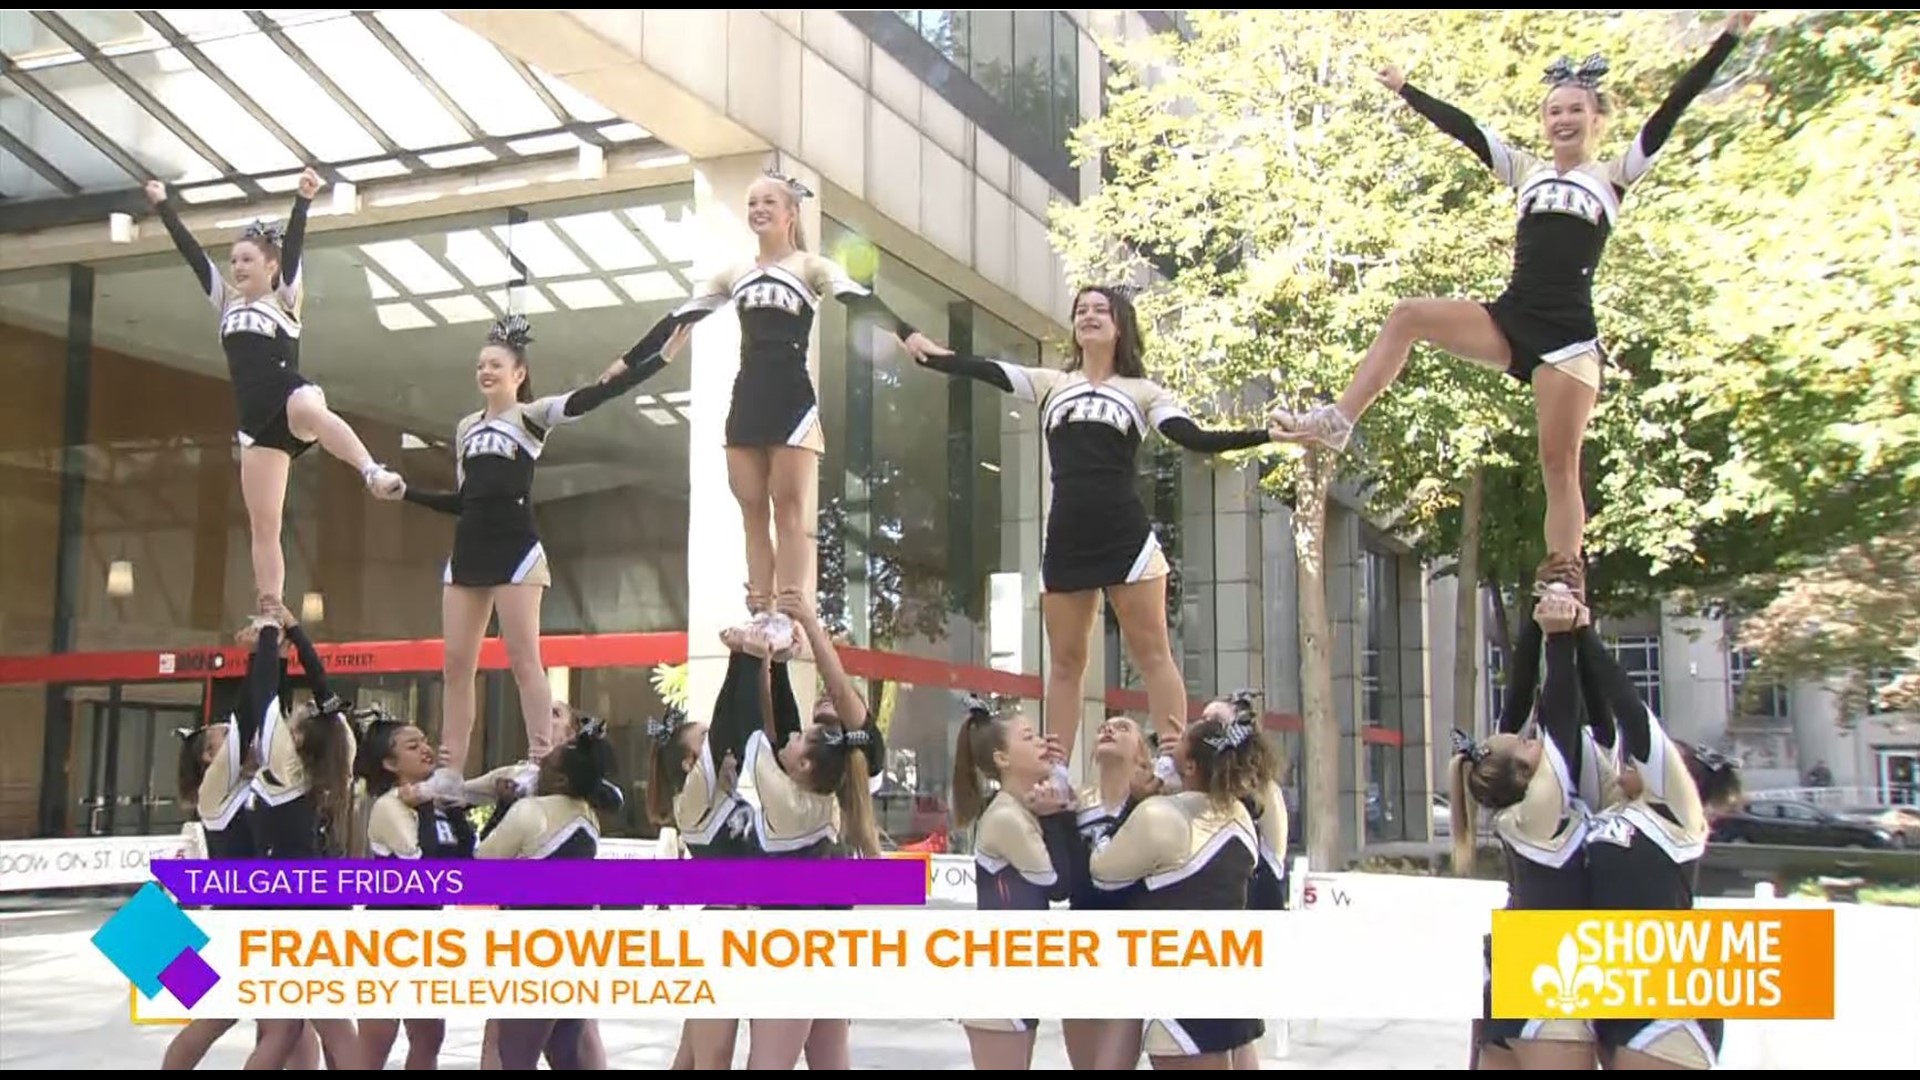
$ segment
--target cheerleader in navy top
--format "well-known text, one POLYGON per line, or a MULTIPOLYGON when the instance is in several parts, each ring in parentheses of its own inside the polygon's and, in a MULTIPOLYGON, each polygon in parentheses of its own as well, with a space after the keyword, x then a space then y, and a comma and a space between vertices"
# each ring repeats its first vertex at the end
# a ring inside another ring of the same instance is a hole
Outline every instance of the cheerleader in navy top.
MULTIPOLYGON (((1242 799, 1260 789, 1270 771, 1257 730, 1243 724, 1203 719, 1193 724, 1173 748, 1172 758, 1184 790, 1174 795, 1149 795, 1134 804, 1111 837, 1090 855, 1090 873, 1097 886, 1110 890, 1134 888, 1131 909, 1195 912, 1246 909, 1251 878, 1259 858, 1259 841, 1242 799)), ((1255 1019, 1152 1019, 1145 1023, 1141 1042, 1152 1060, 1182 1059, 1181 1068, 1231 1070, 1233 1051, 1260 1036, 1265 1026, 1255 1019)), ((1130 1062, 1103 1062, 1101 1069, 1129 1068, 1130 1062)))
MULTIPOLYGON (((1136 488, 1136 455, 1150 428, 1190 451, 1216 453, 1265 445, 1275 437, 1270 430, 1202 431, 1170 392, 1146 379, 1143 339, 1131 300, 1119 289, 1084 288, 1073 302, 1074 358, 1065 370, 1024 367, 1007 363, 943 355, 919 356, 920 363, 937 371, 976 379, 1037 405, 1051 463, 1053 488, 1043 553, 1043 610, 1050 653, 1047 716, 1077 716, 1090 639, 1103 589, 1113 607, 1128 653, 1145 678, 1153 728, 1163 740, 1176 736, 1188 717, 1185 687, 1167 640, 1166 579, 1170 571, 1136 488)), ((1071 755, 1074 727, 1059 731, 1063 751, 1071 755)))
MULTIPOLYGON (((1478 808, 1493 812, 1493 829, 1506 854, 1509 910, 1578 910, 1589 906, 1584 846, 1590 815, 1612 785, 1609 755, 1598 747, 1588 726, 1589 714, 1582 696, 1573 630, 1584 612, 1563 586, 1550 588, 1519 637, 1501 730, 1481 743, 1455 731, 1451 795, 1456 874, 1471 872, 1478 808), (1545 642, 1545 680, 1537 684, 1542 638, 1545 642)), ((1588 1022, 1562 1019, 1494 1019, 1484 1015, 1475 1035, 1480 1059, 1511 1057, 1518 1068, 1593 1068, 1593 1032, 1588 1022)), ((1486 1006, 1490 1012, 1490 981, 1486 1006)))
MULTIPOLYGON (((1695 905, 1697 869, 1707 846, 1710 812, 1737 803, 1741 788, 1737 765, 1719 753, 1674 739, 1642 701, 1626 675, 1589 624, 1577 631, 1579 663, 1599 684, 1616 725, 1621 766, 1614 789, 1617 797, 1592 819, 1585 837, 1590 907, 1596 910, 1691 910, 1695 905)), ((1718 1019, 1614 1020, 1592 1023, 1606 1069, 1715 1069, 1725 1026, 1718 1019)))
MULTIPOLYGON (((366 804, 366 824, 356 857, 407 861, 472 859, 477 838, 464 810, 439 806, 423 786, 435 769, 436 755, 433 744, 419 728, 376 713, 370 716, 360 738, 355 770, 366 804)), ((408 1042, 406 1070, 434 1070, 445 1035, 444 1019, 408 1019, 404 1021, 408 1042)), ((363 1059, 373 1068, 384 1068, 402 1023, 399 1019, 366 1019, 360 1022, 363 1059)))
MULTIPOLYGON (((1049 910, 1053 901, 1066 901, 1074 892, 1078 839, 1073 808, 1054 782, 1048 746, 1024 716, 996 717, 984 702, 974 700, 955 744, 953 782, 954 825, 963 829, 978 822, 974 843, 977 907, 981 910, 1049 910), (985 782, 998 785, 990 795, 985 782)), ((964 1020, 976 1071, 1030 1070, 1038 1019, 964 1020)))
POLYGON ((815 490, 819 456, 824 447, 815 378, 807 363, 808 344, 822 300, 832 295, 846 305, 851 320, 872 323, 899 337, 908 351, 918 357, 945 351, 905 322, 831 260, 807 250, 799 219, 800 202, 813 194, 797 180, 771 171, 748 188, 747 217, 760 245, 756 258, 736 260, 698 284, 691 298, 655 325, 607 374, 607 378, 661 350, 673 331, 692 324, 731 302, 738 312, 741 335, 740 364, 726 424, 726 449, 730 485, 741 508, 746 535, 748 610, 756 623, 763 623, 777 652, 796 647, 793 624, 771 611, 775 591, 798 594, 816 558, 804 501, 815 490))
POLYGON ((474 688, 480 650, 495 610, 519 691, 529 750, 521 775, 522 788, 528 790, 549 747, 552 690, 539 653, 541 603, 551 577, 533 517, 533 489, 536 467, 551 431, 617 398, 664 368, 685 337, 663 340, 661 349, 622 371, 621 376, 564 393, 536 398, 531 387, 527 348, 533 341, 527 319, 516 314, 492 326, 478 356, 475 376, 486 406, 460 420, 455 433, 457 491, 404 490, 405 500, 457 517, 452 553, 443 574, 443 636, 445 640, 442 741, 450 765, 437 771, 431 783, 437 799, 459 802, 475 712, 474 688))
MULTIPOLYGON (((879 731, 869 723, 868 706, 839 660, 836 649, 813 609, 791 593, 778 597, 779 611, 800 628, 815 659, 823 695, 812 707, 812 723, 804 725, 785 662, 764 661, 762 725, 749 735, 739 771, 738 793, 750 809, 756 853, 762 857, 881 857, 871 795, 884 778, 885 747, 879 731)), ((847 1069, 846 1020, 821 1018, 813 1020, 752 1020, 748 1069, 792 1070, 804 1048, 810 1069, 847 1069)), ((730 642, 764 633, 760 625, 749 625, 725 637, 730 642)), ((764 643, 747 651, 764 653, 764 643)))
POLYGON ((377 463, 350 426, 328 407, 322 390, 299 374, 302 286, 301 262, 310 203, 320 186, 319 176, 310 168, 301 175, 296 201, 286 229, 258 223, 248 227, 231 250, 229 283, 181 220, 162 183, 150 181, 145 192, 220 319, 220 334, 237 403, 242 491, 249 517, 259 615, 276 617, 284 590, 285 565, 280 539, 282 514, 291 462, 318 441, 329 453, 357 469, 376 495, 396 493, 401 478, 377 463))
MULTIPOLYGON (((579 733, 544 757, 533 794, 501 802, 480 836, 475 855, 483 859, 596 859, 601 832, 599 815, 617 810, 618 786, 608 781, 616 773, 614 752, 606 740, 604 722, 589 718, 581 723, 579 733)), ((509 1072, 535 1069, 544 1051, 551 1056, 556 1070, 585 1069, 586 1021, 579 1019, 499 1019, 496 1025, 500 1066, 509 1072)))
MULTIPOLYGON (((1152 753, 1138 723, 1123 714, 1106 719, 1098 731, 1094 754, 1095 782, 1081 790, 1073 803, 1077 838, 1070 907, 1077 912, 1128 908, 1137 887, 1112 889, 1099 887, 1092 881, 1088 865, 1091 852, 1111 836, 1134 802, 1133 786, 1138 778, 1151 775, 1152 753)), ((1118 1062, 1116 1068, 1131 1068, 1138 1062, 1142 1022, 1138 1019, 1066 1019, 1060 1023, 1070 1065, 1075 1070, 1095 1069, 1102 1061, 1118 1062)))
POLYGON ((1454 299, 1402 300, 1394 309, 1339 402, 1300 413, 1277 411, 1274 418, 1295 439, 1342 450, 1365 409, 1398 377, 1414 344, 1424 342, 1534 385, 1548 498, 1546 537, 1550 555, 1573 560, 1580 555, 1584 513, 1579 451, 1599 388, 1604 357, 1592 300, 1594 275, 1629 188, 1645 175, 1685 111, 1733 52, 1754 15, 1738 11, 1727 19, 1717 40, 1672 90, 1619 160, 1599 160, 1593 151, 1609 106, 1598 85, 1609 66, 1597 55, 1576 66, 1564 58, 1547 69, 1548 94, 1542 106, 1544 136, 1553 153, 1545 160, 1513 147, 1461 111, 1410 86, 1396 67, 1382 69, 1379 81, 1469 150, 1519 197, 1513 272, 1506 291, 1490 304, 1454 299))

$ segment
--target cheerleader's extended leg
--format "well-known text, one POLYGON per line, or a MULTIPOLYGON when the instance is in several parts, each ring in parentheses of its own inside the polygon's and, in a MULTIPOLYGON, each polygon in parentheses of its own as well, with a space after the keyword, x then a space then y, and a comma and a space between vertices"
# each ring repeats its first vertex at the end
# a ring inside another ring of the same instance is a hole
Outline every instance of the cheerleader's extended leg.
POLYGON ((757 615, 771 610, 776 568, 776 551, 773 537, 772 472, 771 452, 767 448, 728 446, 726 450, 729 485, 742 514, 748 576, 748 608, 751 613, 757 615))

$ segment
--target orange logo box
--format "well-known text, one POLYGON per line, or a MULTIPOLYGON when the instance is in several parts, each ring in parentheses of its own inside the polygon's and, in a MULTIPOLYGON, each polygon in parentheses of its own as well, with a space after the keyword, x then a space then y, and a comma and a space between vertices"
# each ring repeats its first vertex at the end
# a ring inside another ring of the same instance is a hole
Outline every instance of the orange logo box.
POLYGON ((1504 1019, 1703 1019, 1771 1020, 1832 1019, 1835 1007, 1834 911, 1827 909, 1652 911, 1495 911, 1492 941, 1492 1016, 1504 1019))

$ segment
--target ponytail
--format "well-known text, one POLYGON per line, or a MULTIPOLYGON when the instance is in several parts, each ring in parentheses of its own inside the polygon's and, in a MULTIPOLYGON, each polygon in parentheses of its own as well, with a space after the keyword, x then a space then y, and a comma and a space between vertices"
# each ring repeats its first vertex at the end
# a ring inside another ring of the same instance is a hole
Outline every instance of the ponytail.
POLYGON ((984 811, 988 796, 983 781, 983 772, 990 770, 996 774, 993 754, 1004 746, 1004 732, 987 705, 977 698, 969 702, 969 713, 962 725, 955 746, 951 798, 955 827, 965 828, 979 819, 984 811))
POLYGON ((313 705, 300 722, 298 729, 297 752, 308 777, 310 797, 314 800, 324 838, 322 852, 327 857, 340 857, 348 850, 349 834, 353 831, 355 742, 349 731, 345 708, 335 699, 313 705))
POLYGON ((605 738, 605 722, 591 717, 580 720, 580 730, 562 751, 559 763, 560 776, 566 795, 586 802, 599 813, 617 813, 624 807, 624 796, 615 780, 616 764, 614 752, 605 738))
MULTIPOLYGON (((183 807, 192 808, 197 806, 199 789, 204 779, 207 768, 204 758, 209 728, 178 728, 173 732, 180 743, 177 764, 177 783, 179 799, 183 807)), ((235 738, 239 736, 230 732, 228 737, 235 738)))
POLYGON ((1476 853, 1477 805, 1468 794, 1468 775, 1473 763, 1469 757, 1457 754, 1450 759, 1450 824, 1452 851, 1452 866, 1455 876, 1464 877, 1472 876, 1476 853))
POLYGON ((874 815, 870 785, 871 774, 865 753, 851 752, 846 755, 847 761, 845 771, 836 794, 842 817, 842 840, 862 857, 877 858, 882 854, 874 815))
POLYGON ((530 371, 527 367, 524 354, 518 354, 520 359, 524 376, 519 385, 516 395, 516 399, 519 404, 530 404, 536 399, 531 383, 532 376, 530 371))
POLYGON ((1195 767, 1200 786, 1215 809, 1227 809, 1247 797, 1262 795, 1274 774, 1272 756, 1256 726, 1242 719, 1226 722, 1215 719, 1203 719, 1190 727, 1185 735, 1187 751, 1195 767))
POLYGON ((1709 812, 1731 806, 1741 798, 1743 788, 1738 761, 1714 750, 1681 740, 1670 739, 1680 753, 1695 786, 1703 808, 1709 812))
POLYGON ((352 794, 351 826, 348 833, 345 851, 348 858, 362 859, 371 857, 370 842, 370 824, 374 806, 380 797, 371 793, 365 780, 356 778, 353 785, 352 794))

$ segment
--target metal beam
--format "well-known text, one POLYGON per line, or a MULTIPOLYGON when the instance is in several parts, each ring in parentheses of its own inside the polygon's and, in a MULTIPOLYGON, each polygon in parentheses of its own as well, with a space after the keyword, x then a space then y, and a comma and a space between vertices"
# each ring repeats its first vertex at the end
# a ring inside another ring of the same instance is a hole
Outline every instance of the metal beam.
POLYGON ((248 197, 257 197, 263 193, 259 186, 201 138, 192 127, 171 111, 151 93, 123 71, 87 38, 55 12, 41 10, 33 12, 35 17, 78 54, 95 70, 157 121, 196 155, 213 166, 229 182, 237 184, 248 197))
POLYGON ((44 108, 86 140, 91 146, 138 183, 144 184, 154 173, 44 86, 4 55, 0 53, 0 74, 11 80, 44 108))
MULTIPOLYGON (((559 122, 570 125, 583 123, 574 119, 571 113, 544 84, 529 66, 514 56, 496 48, 499 54, 535 94, 544 106, 551 111, 559 122)), ((589 126, 590 134, 582 134, 581 137, 597 145, 610 146, 610 141, 595 127, 589 126)))
POLYGON ((157 11, 140 10, 135 13, 157 32, 173 48, 219 89, 235 101, 250 117, 303 162, 316 168, 330 184, 344 180, 337 170, 319 163, 317 157, 213 62, 192 42, 157 11))
MULTIPOLYGON (((112 212, 126 212, 142 218, 152 211, 139 187, 86 194, 11 201, 0 205, 0 236, 103 221, 112 212)), ((183 207, 234 212, 280 200, 286 196, 267 193, 259 198, 195 203, 183 197, 185 192, 226 182, 216 181, 171 187, 170 196, 179 197, 183 207)), ((417 182, 439 176, 485 175, 490 166, 481 165, 427 170, 423 173, 387 179, 391 183, 417 182)), ((563 161, 577 152, 566 150, 533 155, 512 155, 498 164, 507 167, 547 161, 563 161)), ((584 140, 592 127, 574 121, 565 127, 527 133, 514 139, 534 139, 568 132, 584 140)), ((658 139, 640 139, 618 145, 618 152, 647 152, 667 149, 658 139)), ((320 172, 333 174, 356 165, 388 160, 387 154, 327 165, 315 164, 320 172)), ((426 149, 421 153, 434 154, 465 148, 474 144, 457 144, 426 149)), ((259 174, 261 178, 291 175, 291 169, 259 174)))
POLYGON ((418 154, 401 147, 351 99, 285 31, 259 10, 245 10, 246 14, 258 30, 280 49, 344 111, 372 137, 378 142, 387 156, 395 158, 412 170, 428 171, 428 167, 418 154))
POLYGON ((36 173, 67 195, 77 195, 81 190, 79 185, 59 171, 54 165, 34 150, 5 127, 0 127, 0 147, 20 160, 36 173))
POLYGON ((420 63, 377 18, 376 13, 367 9, 352 12, 361 24, 420 84, 463 129, 469 139, 477 143, 488 142, 489 135, 479 127, 458 103, 454 101, 420 63))

